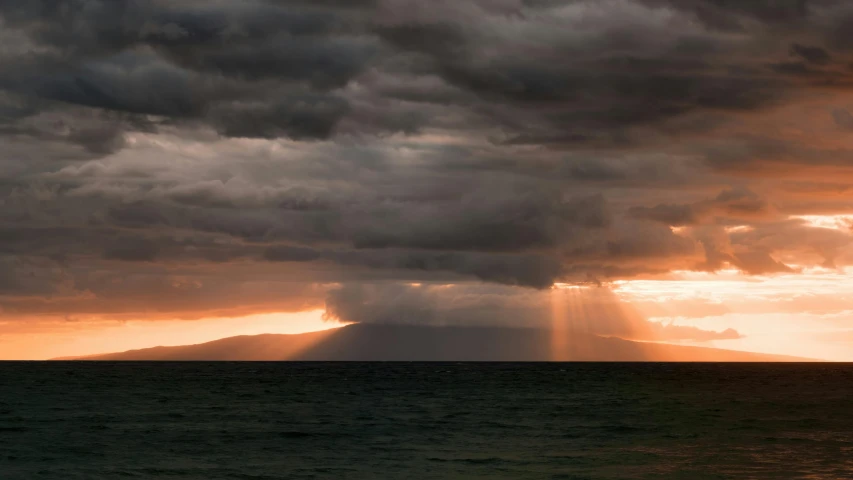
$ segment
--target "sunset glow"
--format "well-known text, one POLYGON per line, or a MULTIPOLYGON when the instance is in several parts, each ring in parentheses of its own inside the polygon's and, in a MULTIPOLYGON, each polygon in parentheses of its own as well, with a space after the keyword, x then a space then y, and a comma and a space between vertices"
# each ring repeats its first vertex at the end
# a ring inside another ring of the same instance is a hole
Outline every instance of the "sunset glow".
POLYGON ((743 339, 715 340, 709 344, 722 348, 809 357, 837 361, 853 361, 853 270, 847 268, 840 271, 814 268, 794 274, 759 277, 748 276, 736 271, 720 272, 714 274, 683 272, 675 274, 675 278, 663 280, 639 280, 615 282, 615 291, 620 299, 634 306, 651 321, 669 324, 719 329, 732 328, 743 334, 743 339))
POLYGON ((185 320, 175 320, 108 322, 77 325, 70 323, 51 325, 47 331, 16 334, 0 337, 0 350, 5 358, 35 360, 50 358, 87 355, 161 346, 171 346, 201 343, 233 336, 268 334, 296 334, 337 328, 347 324, 324 319, 322 310, 304 312, 259 314, 235 318, 212 318, 189 321, 185 320))
POLYGON ((849 232, 853 227, 853 215, 804 215, 800 216, 794 216, 791 218, 803 220, 810 227, 823 228, 849 232))

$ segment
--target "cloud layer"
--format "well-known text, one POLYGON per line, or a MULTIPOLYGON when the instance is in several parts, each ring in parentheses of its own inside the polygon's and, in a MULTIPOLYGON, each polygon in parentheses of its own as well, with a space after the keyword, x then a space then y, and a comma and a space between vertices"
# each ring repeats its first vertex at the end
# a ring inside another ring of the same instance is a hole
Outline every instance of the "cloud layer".
POLYGON ((852 264, 850 228, 821 228, 803 218, 850 212, 851 167, 853 7, 835 0, 742 2, 710 0, 479 0, 470 2, 389 0, 335 2, 103 0, 47 1, 0 0, 0 285, 1 316, 8 319, 88 317, 190 318, 318 307, 341 285, 385 283, 389 293, 410 283, 475 285, 496 284, 508 300, 561 283, 590 284, 665 274, 674 270, 714 271, 731 267, 756 276, 796 272, 809 265, 837 268, 852 264))

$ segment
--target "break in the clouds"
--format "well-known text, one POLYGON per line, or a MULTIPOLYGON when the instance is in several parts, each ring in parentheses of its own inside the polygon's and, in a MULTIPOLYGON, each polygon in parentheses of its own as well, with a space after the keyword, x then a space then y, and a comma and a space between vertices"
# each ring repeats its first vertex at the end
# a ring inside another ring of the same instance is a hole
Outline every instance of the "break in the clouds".
MULTIPOLYGON (((7 324, 46 317, 185 318, 328 307, 346 320, 372 321, 377 310, 347 304, 351 288, 394 318, 427 311, 446 322, 479 318, 497 304, 471 300, 451 310, 432 289, 406 293, 410 282, 493 289, 505 313, 527 304, 523 317, 533 322, 539 309, 528 299, 556 283, 597 284, 687 270, 710 272, 733 267, 749 275, 791 274, 812 266, 839 268, 852 264, 850 229, 820 228, 804 218, 852 212, 853 5, 839 0, 732 2, 717 0, 495 0, 422 2, 409 0, 324 1, 0 0, 0 305, 7 324), (397 310, 373 298, 385 291, 397 310)), ((697 333, 669 331, 673 338, 697 333)))

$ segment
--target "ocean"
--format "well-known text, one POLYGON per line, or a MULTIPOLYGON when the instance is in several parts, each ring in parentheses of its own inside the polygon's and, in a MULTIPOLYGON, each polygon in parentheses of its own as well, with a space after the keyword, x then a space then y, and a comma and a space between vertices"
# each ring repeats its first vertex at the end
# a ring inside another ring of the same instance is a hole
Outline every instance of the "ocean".
POLYGON ((195 479, 722 479, 853 479, 853 365, 829 364, 483 363, 208 363, 0 362, 0 480, 195 479))

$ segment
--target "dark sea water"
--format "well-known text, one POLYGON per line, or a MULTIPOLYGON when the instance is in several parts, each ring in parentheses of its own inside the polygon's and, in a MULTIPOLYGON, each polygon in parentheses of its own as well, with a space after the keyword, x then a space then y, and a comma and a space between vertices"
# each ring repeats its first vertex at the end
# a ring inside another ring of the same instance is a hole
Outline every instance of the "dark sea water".
POLYGON ((756 478, 853 479, 853 365, 817 364, 493 364, 367 363, 0 363, 0 480, 62 479, 469 479, 697 479, 756 478))

